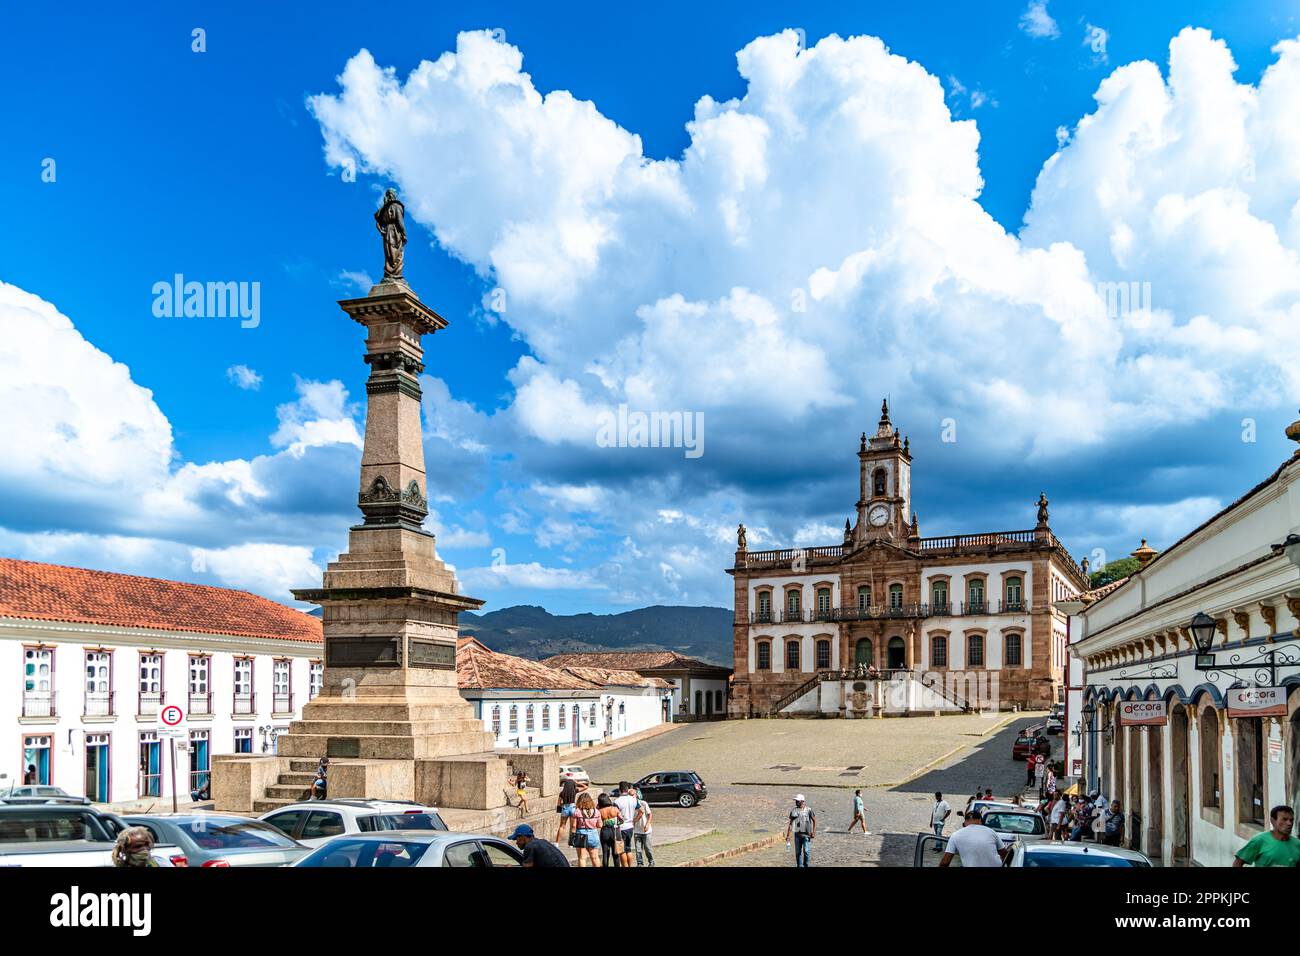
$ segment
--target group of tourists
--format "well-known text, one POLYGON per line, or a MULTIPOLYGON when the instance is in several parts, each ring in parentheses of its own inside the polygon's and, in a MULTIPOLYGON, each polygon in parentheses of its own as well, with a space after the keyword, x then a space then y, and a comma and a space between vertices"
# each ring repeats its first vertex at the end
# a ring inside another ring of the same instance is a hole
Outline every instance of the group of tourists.
POLYGON ((558 844, 567 828, 569 832, 568 845, 575 848, 578 866, 630 867, 655 865, 652 844, 652 810, 639 791, 626 781, 620 782, 614 794, 602 792, 594 798, 588 785, 566 778, 562 782, 556 810, 560 817, 555 837, 558 844))

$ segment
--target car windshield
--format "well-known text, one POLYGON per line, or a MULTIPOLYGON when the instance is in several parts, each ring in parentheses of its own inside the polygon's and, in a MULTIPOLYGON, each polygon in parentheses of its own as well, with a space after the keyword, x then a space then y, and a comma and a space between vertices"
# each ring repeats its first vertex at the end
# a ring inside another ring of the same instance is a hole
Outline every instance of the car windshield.
POLYGON ((1031 745, 1035 743, 1035 738, 1029 737, 1021 737, 1016 740, 1016 745, 1031 745))
POLYGON ((1139 859, 1130 859, 1107 854, 1095 853, 1069 853, 1054 851, 1025 853, 1024 867, 1045 867, 1049 868, 1068 867, 1149 867, 1150 863, 1139 859))
POLYGON ((416 830, 447 831, 448 827, 436 812, 428 811, 413 813, 393 813, 375 814, 359 818, 358 825, 361 832, 376 832, 398 830, 416 830))
POLYGON ((190 821, 177 824, 198 847, 208 850, 288 848, 295 846, 295 842, 273 827, 258 821, 230 818, 218 819, 196 818, 190 821))
POLYGON ((1022 834, 1039 835, 1045 832, 1044 820, 1036 814, 1000 812, 991 810, 983 815, 983 824, 992 829, 1004 832, 1022 834))
POLYGON ((78 840, 85 840, 99 842, 111 842, 114 837, 90 814, 39 814, 5 813, 0 815, 0 843, 78 840))
POLYGON ((308 867, 353 868, 405 867, 414 866, 428 849, 428 844, 409 841, 340 838, 330 842, 302 858, 296 865, 308 867))

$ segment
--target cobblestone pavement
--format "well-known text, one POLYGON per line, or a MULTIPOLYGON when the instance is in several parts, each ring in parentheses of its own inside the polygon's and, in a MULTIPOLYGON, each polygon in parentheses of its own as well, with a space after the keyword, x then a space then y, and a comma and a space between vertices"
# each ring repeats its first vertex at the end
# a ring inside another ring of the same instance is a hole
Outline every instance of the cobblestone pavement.
MULTIPOLYGON (((656 806, 655 823, 666 828, 693 827, 702 834, 655 850, 659 866, 687 862, 782 834, 795 791, 803 791, 819 817, 819 834, 813 848, 813 866, 911 866, 916 832, 926 829, 935 790, 943 792, 957 814, 977 787, 987 786, 1005 797, 1022 790, 1025 765, 1009 757, 1018 728, 1037 721, 1038 714, 999 715, 994 718, 961 716, 850 721, 828 720, 755 720, 697 724, 583 763, 597 785, 666 770, 695 770, 706 780, 710 796, 697 807, 656 806), (846 833, 854 788, 862 788, 871 836, 846 833)), ((793 865, 793 855, 781 839, 777 844, 719 861, 720 865, 793 865)))

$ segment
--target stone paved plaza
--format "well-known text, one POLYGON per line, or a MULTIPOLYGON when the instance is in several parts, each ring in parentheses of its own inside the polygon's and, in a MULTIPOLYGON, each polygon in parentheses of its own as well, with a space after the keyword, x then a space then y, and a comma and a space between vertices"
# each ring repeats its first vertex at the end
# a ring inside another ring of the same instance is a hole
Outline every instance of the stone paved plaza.
MULTIPOLYGON (((933 717, 853 721, 833 720, 758 720, 685 724, 666 734, 584 761, 578 754, 569 759, 582 764, 599 786, 664 770, 696 770, 706 782, 710 796, 697 807, 655 806, 655 823, 667 839, 698 834, 660 847, 656 857, 661 866, 693 861, 781 835, 794 793, 802 790, 818 816, 820 834, 814 845, 813 865, 911 865, 916 832, 926 828, 934 790, 943 791, 957 814, 977 786, 989 786, 1004 797, 1021 791, 1025 764, 1011 760, 1010 750, 1018 728, 1038 721, 1042 715, 1023 713, 1013 715, 933 717), (846 834, 854 788, 862 788, 871 836, 846 834)), ((792 856, 782 843, 721 860, 722 865, 790 865, 792 856)))

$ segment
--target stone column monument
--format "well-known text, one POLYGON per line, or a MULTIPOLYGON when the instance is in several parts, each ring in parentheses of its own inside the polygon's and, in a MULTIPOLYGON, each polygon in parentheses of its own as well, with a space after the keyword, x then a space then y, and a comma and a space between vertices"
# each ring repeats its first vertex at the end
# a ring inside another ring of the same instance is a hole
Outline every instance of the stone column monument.
POLYGON ((366 328, 367 414, 357 503, 363 519, 350 529, 348 550, 327 566, 321 587, 294 590, 295 599, 320 605, 323 612, 324 688, 278 741, 278 778, 272 783, 265 767, 239 770, 238 761, 226 762, 228 791, 215 767, 214 797, 219 808, 265 811, 300 797, 321 757, 330 757, 329 795, 414 800, 450 807, 492 809, 504 803, 505 762, 492 752, 494 739, 457 688, 456 659, 459 611, 481 607, 482 601, 460 594, 455 576, 437 556, 434 535, 423 528, 428 498, 421 425, 422 336, 447 328, 447 321, 422 302, 401 276, 405 238, 403 206, 390 189, 375 217, 384 242, 385 278, 364 297, 339 301, 342 311, 366 328))

